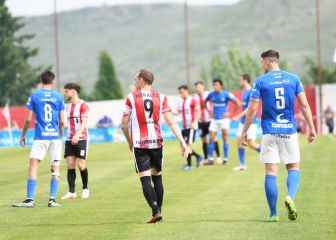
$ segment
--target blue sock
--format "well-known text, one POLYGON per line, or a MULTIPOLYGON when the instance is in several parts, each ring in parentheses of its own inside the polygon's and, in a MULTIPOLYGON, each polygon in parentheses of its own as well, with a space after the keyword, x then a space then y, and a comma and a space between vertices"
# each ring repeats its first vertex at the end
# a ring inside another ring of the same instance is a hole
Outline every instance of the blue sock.
POLYGON ((58 185, 59 183, 56 176, 52 176, 50 183, 50 199, 56 199, 58 189, 58 185))
POLYGON ((224 141, 223 146, 224 158, 227 159, 228 159, 229 153, 229 144, 225 142, 224 141))
POLYGON ((245 149, 243 147, 239 147, 238 149, 238 153, 239 157, 240 166, 245 166, 245 149))
POLYGON ((27 182, 27 187, 26 185, 27 190, 26 197, 28 199, 34 200, 36 188, 37 182, 35 179, 28 179, 27 182))
POLYGON ((212 159, 213 155, 215 148, 215 144, 212 140, 208 145, 208 153, 210 159, 211 157, 212 159))
POLYGON ((261 151, 261 146, 259 145, 256 150, 259 154, 261 151))
POLYGON ((288 195, 294 200, 299 187, 300 177, 300 171, 296 170, 288 170, 287 184, 288 194, 288 195))
POLYGON ((272 175, 266 175, 265 178, 265 191, 267 199, 268 204, 270 209, 270 214, 271 216, 275 216, 277 215, 277 211, 276 208, 278 195, 277 184, 277 177, 272 175))

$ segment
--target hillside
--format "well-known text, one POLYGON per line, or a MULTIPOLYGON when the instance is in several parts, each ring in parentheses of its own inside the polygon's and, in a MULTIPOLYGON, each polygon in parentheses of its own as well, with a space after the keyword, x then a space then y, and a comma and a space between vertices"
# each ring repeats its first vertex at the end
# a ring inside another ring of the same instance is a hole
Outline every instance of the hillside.
MULTIPOLYGON (((184 82, 184 44, 183 5, 132 5, 112 7, 89 8, 70 12, 64 12, 59 15, 60 23, 60 34, 61 78, 62 82, 73 81, 80 81, 90 89, 97 78, 97 58, 99 51, 106 50, 111 54, 115 63, 119 77, 125 88, 133 81, 133 75, 136 70, 142 67, 147 67, 153 70, 157 76, 159 88, 168 93, 174 92, 177 85, 184 82)), ((190 7, 192 50, 192 78, 198 80, 201 66, 208 66, 210 58, 216 53, 224 55, 228 46, 237 44, 257 57, 260 51, 272 47, 280 50, 282 54, 290 63, 293 71, 303 72, 303 61, 305 56, 315 56, 315 30, 314 1, 310 0, 293 1, 289 0, 243 0, 237 4, 230 6, 190 7)), ((52 16, 42 16, 23 19, 26 23, 25 32, 31 32, 36 34, 35 39, 31 41, 31 46, 40 47, 40 55, 31 63, 36 64, 50 65, 54 64, 52 16)), ((334 13, 336 9, 336 0, 325 0, 321 3, 323 58, 324 62, 331 62, 336 36, 336 30, 334 26, 334 13)))

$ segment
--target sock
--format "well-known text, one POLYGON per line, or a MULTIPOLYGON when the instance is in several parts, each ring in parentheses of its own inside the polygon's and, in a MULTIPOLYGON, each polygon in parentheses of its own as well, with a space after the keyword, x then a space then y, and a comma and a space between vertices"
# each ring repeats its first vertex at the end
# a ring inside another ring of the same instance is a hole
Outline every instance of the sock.
POLYGON ((243 147, 239 147, 238 149, 238 153, 239 157, 240 166, 245 166, 245 149, 243 147))
POLYGON ((157 197, 154 189, 151 183, 151 177, 149 176, 144 176, 140 178, 142 186, 144 196, 148 204, 151 208, 152 210, 152 214, 154 215, 159 212, 159 207, 157 201, 157 197))
POLYGON ((36 188, 37 182, 35 179, 28 179, 27 182, 27 189, 26 198, 29 199, 34 200, 36 188))
POLYGON ((187 157, 187 165, 191 167, 192 165, 191 161, 192 159, 192 154, 189 154, 187 157))
POLYGON ((229 144, 225 142, 224 141, 223 146, 224 158, 227 159, 228 159, 229 153, 229 144))
POLYGON ((211 141, 208 145, 208 154, 211 159, 213 157, 213 153, 215 149, 215 142, 213 142, 211 141))
POLYGON ((75 187, 76 173, 76 169, 68 169, 67 173, 67 177, 69 189, 69 192, 74 193, 75 193, 75 187))
POLYGON ((215 141, 214 143, 214 147, 216 152, 216 156, 219 157, 220 157, 220 153, 219 148, 218 141, 215 141))
POLYGON ((288 194, 293 200, 295 199, 297 191, 298 191, 300 179, 300 171, 296 170, 288 170, 287 184, 288 194))
POLYGON ((58 190, 58 186, 59 184, 58 180, 56 176, 52 176, 50 183, 50 199, 56 199, 57 194, 58 190))
POLYGON ((208 159, 208 144, 203 142, 202 144, 203 154, 205 159, 208 159))
POLYGON ((83 189, 87 189, 88 187, 88 171, 86 167, 84 170, 80 170, 81 177, 83 186, 83 189))
POLYGON ((201 157, 200 156, 198 153, 193 150, 192 151, 191 155, 196 157, 197 158, 201 157))
POLYGON ((270 211, 270 216, 276 216, 277 214, 276 206, 277 202, 278 195, 277 184, 277 177, 272 175, 266 175, 265 178, 265 190, 266 196, 270 211))
POLYGON ((259 144, 256 150, 259 154, 261 151, 261 146, 259 144))
POLYGON ((162 202, 163 204, 164 188, 162 182, 162 175, 160 175, 156 176, 152 175, 152 179, 154 186, 155 194, 156 192, 158 206, 161 212, 162 202))

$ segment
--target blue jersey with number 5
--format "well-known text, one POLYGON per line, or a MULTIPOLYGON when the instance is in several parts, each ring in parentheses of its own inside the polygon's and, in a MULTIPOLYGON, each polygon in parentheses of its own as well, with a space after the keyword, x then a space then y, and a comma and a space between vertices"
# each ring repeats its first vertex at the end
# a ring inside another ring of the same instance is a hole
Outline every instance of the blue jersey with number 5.
POLYGON ((35 135, 34 140, 51 140, 56 139, 60 137, 59 127, 60 121, 60 112, 64 110, 64 103, 63 96, 59 93, 57 91, 45 89, 40 89, 33 93, 29 99, 26 106, 30 110, 34 112, 36 120, 35 127, 35 135))
POLYGON ((304 91, 302 84, 298 76, 287 72, 278 70, 280 71, 272 71, 257 78, 252 90, 251 99, 260 99, 262 102, 262 112, 261 123, 263 134, 292 134, 297 132, 295 114, 295 102, 298 94, 304 91))

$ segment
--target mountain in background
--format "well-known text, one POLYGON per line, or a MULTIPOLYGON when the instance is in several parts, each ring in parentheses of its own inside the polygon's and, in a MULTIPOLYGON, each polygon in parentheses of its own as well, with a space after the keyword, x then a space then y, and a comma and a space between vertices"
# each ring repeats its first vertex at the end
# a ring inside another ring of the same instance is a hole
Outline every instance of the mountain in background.
MULTIPOLYGON (((134 73, 141 68, 148 68, 155 72, 158 88, 167 93, 174 93, 178 85, 185 82, 183 5, 173 4, 163 4, 159 5, 134 5, 106 6, 59 13, 59 27, 61 67, 61 79, 62 83, 73 81, 81 82, 87 89, 91 90, 98 76, 98 55, 101 50, 107 50, 111 55, 116 65, 118 75, 126 91, 133 80, 134 73)), ((237 45, 257 58, 262 50, 273 48, 280 50, 281 55, 289 62, 292 71, 303 73, 305 57, 315 57, 315 17, 314 0, 243 0, 231 6, 190 6, 192 77, 194 81, 199 80, 201 67, 208 67, 212 56, 218 54, 224 56, 228 47, 237 45)), ((25 32, 37 34, 31 42, 31 47, 39 47, 40 53, 31 64, 48 66, 54 64, 53 16, 42 16, 25 18, 25 32)), ((333 52, 336 46, 336 33, 335 20, 336 0, 324 0, 321 4, 321 34, 323 63, 331 63, 333 52)))

